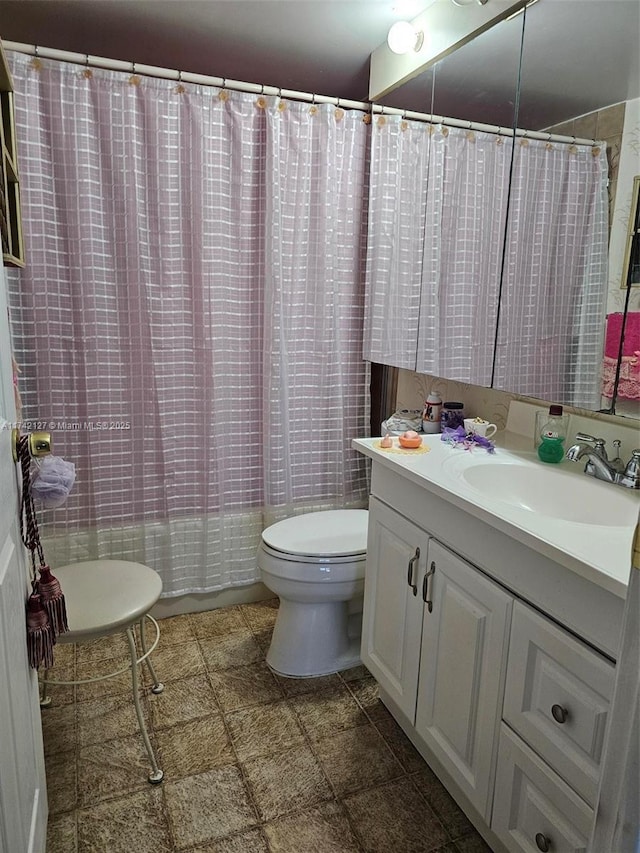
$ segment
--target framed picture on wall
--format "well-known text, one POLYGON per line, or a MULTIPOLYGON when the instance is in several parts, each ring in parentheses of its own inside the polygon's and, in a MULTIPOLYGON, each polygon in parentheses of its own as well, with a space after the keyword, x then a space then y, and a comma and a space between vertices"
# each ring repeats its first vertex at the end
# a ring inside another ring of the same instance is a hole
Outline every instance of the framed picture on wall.
POLYGON ((640 205, 639 201, 640 191, 640 174, 634 180, 631 202, 631 207, 624 262, 622 274, 621 287, 640 287, 640 205))

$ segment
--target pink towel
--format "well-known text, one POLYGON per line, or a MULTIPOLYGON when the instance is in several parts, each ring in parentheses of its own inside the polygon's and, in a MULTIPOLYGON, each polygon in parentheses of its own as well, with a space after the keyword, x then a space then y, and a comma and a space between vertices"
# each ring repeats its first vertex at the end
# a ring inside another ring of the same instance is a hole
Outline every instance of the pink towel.
MULTIPOLYGON (((618 358, 620 338, 623 322, 623 314, 619 312, 607 315, 605 346, 605 357, 614 359, 618 358)), ((633 356, 640 348, 640 311, 627 312, 626 322, 624 328, 623 356, 633 356)))

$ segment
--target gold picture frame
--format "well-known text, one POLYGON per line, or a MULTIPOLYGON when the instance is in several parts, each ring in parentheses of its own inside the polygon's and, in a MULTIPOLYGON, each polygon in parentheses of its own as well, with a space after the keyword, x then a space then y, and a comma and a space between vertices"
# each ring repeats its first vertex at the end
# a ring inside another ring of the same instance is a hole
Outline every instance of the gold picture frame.
POLYGON ((622 274, 621 285, 622 290, 628 287, 640 287, 640 175, 636 175, 634 179, 631 201, 631 206, 622 274))

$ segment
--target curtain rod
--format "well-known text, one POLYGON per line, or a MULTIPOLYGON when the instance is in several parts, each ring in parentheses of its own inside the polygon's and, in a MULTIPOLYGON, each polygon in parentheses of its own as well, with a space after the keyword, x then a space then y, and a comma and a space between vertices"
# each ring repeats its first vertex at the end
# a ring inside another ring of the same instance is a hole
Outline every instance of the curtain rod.
POLYGON ((345 108, 386 115, 399 115, 406 119, 461 128, 499 135, 524 137, 560 143, 585 145, 604 144, 592 139, 579 138, 517 128, 502 127, 384 106, 368 102, 357 101, 241 81, 186 72, 154 66, 43 47, 22 43, 2 40, 5 49, 43 58, 110 70, 127 72, 185 83, 222 88, 243 92, 282 97, 298 101, 331 104, 345 108))

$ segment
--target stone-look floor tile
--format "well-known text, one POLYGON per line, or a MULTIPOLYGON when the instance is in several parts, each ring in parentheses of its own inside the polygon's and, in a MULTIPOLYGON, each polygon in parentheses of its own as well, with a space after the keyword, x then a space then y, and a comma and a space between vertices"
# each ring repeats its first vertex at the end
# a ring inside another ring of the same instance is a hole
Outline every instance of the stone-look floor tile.
POLYGON ((292 697, 288 700, 296 712, 304 728, 312 739, 317 739, 329 736, 338 732, 368 723, 367 717, 348 690, 343 684, 339 683, 324 690, 292 697))
MULTIPOLYGON (((169 646, 194 641, 196 638, 189 615, 188 614, 165 618, 158 621, 160 632, 160 636, 157 650, 159 651, 169 646)), ((145 627, 145 636, 148 649, 155 638, 155 627, 147 620, 145 627)), ((152 653, 154 661, 156 652, 152 653)), ((139 628, 136 635, 139 637, 139 628)))
MULTIPOLYGON (((132 695, 128 694, 118 694, 114 696, 107 696, 97 699, 77 703, 77 717, 78 745, 82 747, 139 733, 139 726, 132 695)), ((148 718, 145 697, 140 697, 144 716, 148 718)))
POLYGON ((183 850, 196 845, 201 845, 254 827, 257 821, 254 809, 248 797, 239 768, 233 764, 173 782, 169 781, 163 784, 169 819, 176 849, 183 850))
POLYGON ((76 645, 73 643, 63 643, 59 638, 54 650, 54 666, 51 671, 52 676, 57 669, 73 672, 75 666, 76 652, 76 645))
POLYGON ((370 671, 362 664, 342 671, 338 674, 343 681, 347 682, 356 680, 360 680, 372 677, 370 671))
POLYGON ((147 783, 147 789, 122 798, 114 799, 78 811, 78 853, 167 853, 172 853, 173 847, 163 808, 163 794, 160 788, 151 787, 147 783))
POLYGON ((334 802, 326 802, 315 808, 289 815, 267 824, 264 828, 272 853, 299 853, 303 851, 312 853, 358 853, 361 849, 354 837, 342 806, 334 802))
POLYGON ((246 632, 248 626, 239 607, 233 606, 189 615, 193 631, 197 638, 204 639, 225 635, 238 631, 246 632))
POLYGON ((376 721, 375 725, 377 729, 383 737, 407 773, 416 773, 422 770, 426 765, 424 760, 397 722, 389 714, 389 717, 376 721))
POLYGON ((279 606, 279 599, 273 598, 266 600, 240 605, 243 615, 252 629, 258 630, 273 626, 276 620, 279 606))
POLYGON ((439 818, 451 838, 455 840, 459 837, 475 831, 472 824, 425 761, 418 772, 410 777, 419 792, 429 804, 439 818))
POLYGON ((296 716, 285 701, 246 709, 228 714, 226 719, 238 758, 242 761, 280 751, 305 742, 305 737, 296 716))
POLYGON ((352 792, 379 784, 404 775, 404 771, 377 730, 371 724, 340 732, 314 743, 314 751, 338 797, 352 792))
POLYGON ((361 707, 368 713, 370 708, 374 716, 377 712, 379 701, 379 690, 377 682, 371 677, 362 679, 347 681, 347 687, 361 707))
POLYGON ((456 839, 454 849, 459 853, 492 853, 491 847, 487 845, 483 838, 474 830, 474 832, 461 838, 456 839))
POLYGON ((271 853, 264 835, 262 829, 255 829, 208 844, 194 848, 188 853, 271 853))
MULTIPOLYGON (((370 720, 376 724, 380 721, 385 721, 394 720, 393 716, 386 707, 379 697, 375 702, 370 698, 371 701, 367 704, 366 713, 370 720)), ((351 687, 351 683, 347 686, 351 687)))
POLYGON ((265 656, 267 653, 270 647, 273 635, 273 627, 267 627, 257 630, 253 630, 253 635, 260 646, 265 656))
POLYGON ((234 763, 235 758, 222 716, 218 713, 158 731, 156 737, 159 747, 159 763, 168 778, 175 779, 204 772, 218 766, 234 763))
POLYGON ((208 639, 203 639, 199 641, 202 654, 207 670, 212 671, 220 671, 257 662, 263 659, 264 653, 248 628, 243 631, 236 631, 232 633, 208 639))
MULTIPOLYGON (((49 707, 59 707, 66 705, 73 704, 76 699, 76 686, 73 684, 57 684, 51 683, 51 680, 62 682, 71 682, 75 680, 76 676, 76 668, 75 661, 62 664, 58 663, 58 659, 56 656, 56 664, 49 672, 49 680, 47 684, 46 694, 51 700, 49 707)), ((74 645, 60 646, 63 650, 73 649, 74 645)), ((42 681, 44 673, 40 672, 38 678, 42 681)), ((54 654, 58 655, 57 646, 54 654)))
MULTIPOLYGON (((159 681, 164 683, 182 679, 204 673, 204 663, 197 639, 174 646, 168 646, 163 649, 157 649, 153 654, 151 660, 159 681)), ((144 671, 145 684, 150 684, 148 671, 145 666, 144 671)))
POLYGON ((46 849, 47 853, 77 853, 76 812, 69 812, 49 819, 47 831, 46 849))
POLYGON ((307 746, 298 746, 273 755, 251 759, 243 764, 253 797, 263 820, 268 821, 287 813, 304 809, 334 798, 333 794, 317 761, 307 746))
POLYGON ((151 722, 155 729, 165 728, 180 723, 210 715, 214 711, 218 710, 218 704, 207 676, 203 674, 189 678, 170 682, 162 693, 158 694, 148 693, 146 698, 150 712, 151 722))
POLYGON ((343 800, 351 819, 351 824, 366 853, 388 853, 393 850, 405 853, 429 853, 445 845, 449 840, 441 824, 408 779, 403 778, 372 789, 348 796, 343 800))
POLYGON ((85 665, 94 663, 105 659, 129 657, 129 648, 125 633, 122 632, 106 636, 100 637, 95 640, 76 645, 76 663, 85 665))
POLYGON ((128 792, 142 789, 149 786, 148 777, 150 770, 149 760, 141 736, 137 735, 88 746, 80 749, 78 753, 78 785, 80 806, 86 806, 128 792))
POLYGON ((246 666, 239 666, 233 669, 217 672, 209 672, 209 677, 219 704, 224 712, 228 712, 275 701, 283 697, 282 691, 275 678, 263 661, 246 666))
POLYGON ((286 696, 294 696, 306 693, 310 693, 322 691, 328 688, 335 688, 339 689, 340 679, 334 674, 310 678, 288 678, 281 676, 276 677, 286 696))
POLYGON ((104 680, 90 681, 76 685, 76 701, 81 702, 96 699, 105 696, 123 693, 132 693, 132 680, 129 666, 131 658, 127 655, 118 657, 103 659, 92 662, 77 662, 76 667, 76 676, 79 681, 105 676, 104 680), (106 676, 124 668, 128 667, 125 671, 113 677, 106 678, 106 676))
POLYGON ((77 804, 77 774, 76 749, 70 751, 53 755, 45 758, 45 764, 49 813, 53 815, 74 810, 77 804))
POLYGON ((58 706, 52 705, 41 710, 41 720, 45 755, 52 755, 56 753, 74 749, 76 745, 76 708, 74 704, 58 706))

